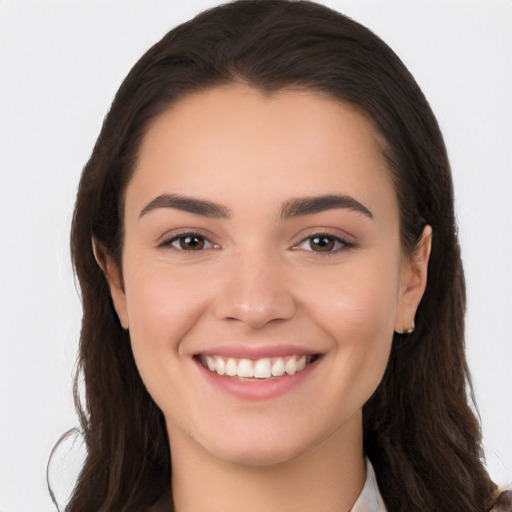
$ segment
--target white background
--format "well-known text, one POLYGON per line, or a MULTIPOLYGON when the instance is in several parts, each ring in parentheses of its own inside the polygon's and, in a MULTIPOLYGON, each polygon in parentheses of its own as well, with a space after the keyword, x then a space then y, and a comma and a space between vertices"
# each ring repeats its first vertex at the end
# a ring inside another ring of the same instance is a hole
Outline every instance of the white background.
MULTIPOLYGON (((71 394, 71 382, 79 329, 80 311, 68 255, 68 234, 73 203, 80 172, 90 153, 104 115, 119 84, 139 56, 173 26, 217 1, 98 0, 29 2, 16 0, 0 0, 0 395, 0 512, 49 512, 54 510, 46 490, 45 467, 52 447, 63 432, 76 425, 71 394)), ((512 315, 512 167, 512 2, 508 0, 457 1, 453 0, 376 0, 324 1, 368 26, 390 44, 414 74, 438 117, 445 136, 453 169, 457 197, 456 202, 468 287, 467 343, 469 360, 483 422, 486 453, 491 475, 501 484, 512 484, 512 371, 511 319, 512 315)), ((53 479, 60 497, 65 491, 70 472, 56 464, 53 479)))

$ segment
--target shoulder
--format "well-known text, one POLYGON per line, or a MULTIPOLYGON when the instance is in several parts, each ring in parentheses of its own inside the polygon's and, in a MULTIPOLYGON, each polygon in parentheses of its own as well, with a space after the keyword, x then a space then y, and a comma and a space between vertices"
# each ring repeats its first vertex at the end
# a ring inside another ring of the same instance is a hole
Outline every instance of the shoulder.
POLYGON ((493 508, 491 512, 512 512, 512 491, 508 490, 503 492, 499 495, 493 508))

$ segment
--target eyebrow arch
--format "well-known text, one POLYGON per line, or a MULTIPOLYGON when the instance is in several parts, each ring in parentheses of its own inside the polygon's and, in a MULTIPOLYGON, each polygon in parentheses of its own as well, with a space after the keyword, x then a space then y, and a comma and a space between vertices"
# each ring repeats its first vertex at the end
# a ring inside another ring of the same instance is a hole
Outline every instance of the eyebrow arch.
POLYGON ((372 212, 364 205, 352 197, 347 195, 335 195, 330 194, 326 195, 291 199, 284 203, 281 212, 281 218, 284 220, 304 215, 313 214, 332 209, 341 208, 357 211, 372 219, 374 218, 372 212))
POLYGON ((220 204, 205 200, 184 196, 177 194, 162 194, 151 201, 142 209, 139 218, 153 210, 161 208, 168 208, 180 210, 210 218, 227 219, 231 217, 231 211, 225 206, 220 204))

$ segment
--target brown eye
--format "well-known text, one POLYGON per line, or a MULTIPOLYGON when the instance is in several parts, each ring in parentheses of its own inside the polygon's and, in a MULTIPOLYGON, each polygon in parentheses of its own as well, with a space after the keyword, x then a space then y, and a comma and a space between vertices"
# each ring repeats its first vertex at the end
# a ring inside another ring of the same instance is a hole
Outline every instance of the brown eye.
POLYGON ((178 237, 175 241, 178 245, 181 250, 192 251, 197 251, 201 250, 205 247, 206 243, 205 238, 197 235, 186 235, 178 237))
POLYGON ((295 248, 296 249, 319 253, 334 253, 355 247, 353 243, 334 235, 320 233, 309 236, 300 242, 295 248))
POLYGON ((170 248, 178 251, 189 252, 199 252, 204 250, 220 248, 217 244, 214 244, 202 235, 197 233, 190 232, 188 233, 183 233, 164 240, 158 244, 158 247, 163 249, 170 248))
POLYGON ((310 238, 309 239, 309 243, 311 250, 318 252, 329 252, 333 250, 335 246, 335 241, 332 237, 324 236, 315 236, 310 238))

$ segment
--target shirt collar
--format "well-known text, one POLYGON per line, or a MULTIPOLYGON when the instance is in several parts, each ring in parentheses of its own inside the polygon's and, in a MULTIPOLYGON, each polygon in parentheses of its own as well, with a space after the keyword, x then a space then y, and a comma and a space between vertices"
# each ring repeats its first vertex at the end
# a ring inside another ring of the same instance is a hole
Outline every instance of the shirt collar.
POLYGON ((385 506, 378 488, 374 470, 368 457, 366 460, 366 465, 367 471, 366 480, 361 493, 350 512, 387 512, 385 506))

